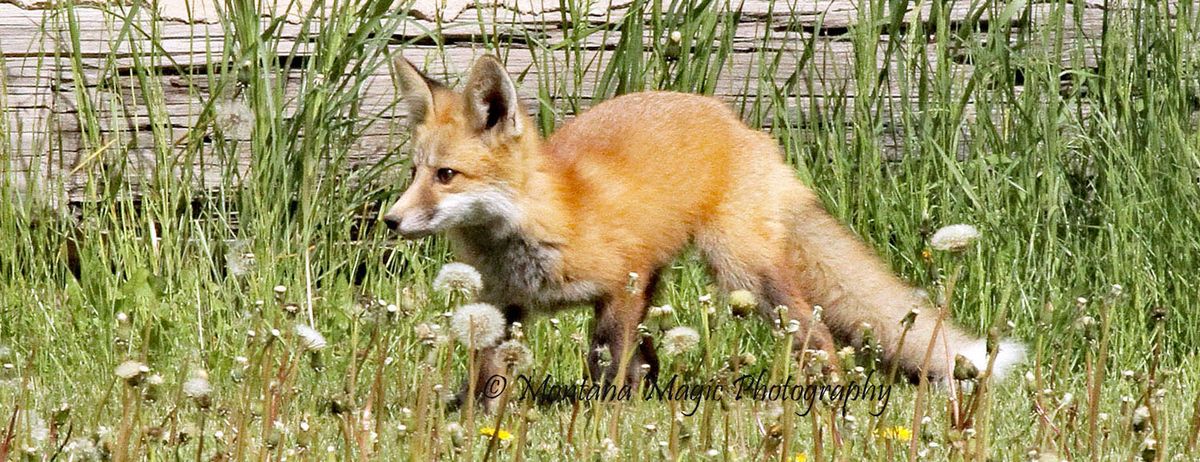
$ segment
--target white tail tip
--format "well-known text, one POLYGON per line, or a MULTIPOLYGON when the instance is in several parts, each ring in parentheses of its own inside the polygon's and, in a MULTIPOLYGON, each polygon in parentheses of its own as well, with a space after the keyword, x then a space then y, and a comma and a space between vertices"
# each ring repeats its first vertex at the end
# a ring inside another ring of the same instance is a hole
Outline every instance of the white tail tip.
MULTIPOLYGON (((992 371, 992 377, 996 380, 1001 380, 1017 365, 1023 362, 1025 355, 1025 345, 1012 340, 1005 340, 1000 342, 999 347, 992 371)), ((986 340, 981 339, 973 342, 961 350, 960 354, 973 363, 980 372, 984 371, 987 367, 988 361, 988 356, 986 348, 986 340)))

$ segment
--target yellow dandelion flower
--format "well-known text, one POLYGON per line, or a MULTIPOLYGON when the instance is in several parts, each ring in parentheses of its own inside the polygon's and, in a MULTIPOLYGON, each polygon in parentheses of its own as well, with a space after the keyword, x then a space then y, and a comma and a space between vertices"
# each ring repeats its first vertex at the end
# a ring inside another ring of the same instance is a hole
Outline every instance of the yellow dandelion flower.
POLYGON ((882 428, 876 431, 876 436, 886 439, 899 440, 908 440, 912 438, 912 433, 908 428, 901 426, 894 426, 892 427, 882 428))
POLYGON ((793 457, 793 462, 807 462, 807 455, 804 453, 798 453, 793 457))
POLYGON ((479 430, 480 435, 489 437, 496 437, 502 441, 506 441, 512 438, 512 434, 509 432, 502 429, 498 430, 492 427, 481 427, 479 430))

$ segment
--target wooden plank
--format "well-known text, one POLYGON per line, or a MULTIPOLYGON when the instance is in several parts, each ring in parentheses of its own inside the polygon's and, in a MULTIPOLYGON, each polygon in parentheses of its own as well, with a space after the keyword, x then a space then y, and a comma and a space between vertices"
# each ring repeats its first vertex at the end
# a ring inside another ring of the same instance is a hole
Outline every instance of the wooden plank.
MULTIPOLYGON (((163 162, 171 163, 168 174, 189 178, 198 189, 219 187, 231 181, 220 175, 230 168, 245 174, 253 163, 247 142, 234 150, 214 144, 216 133, 199 125, 201 112, 210 99, 218 98, 222 112, 242 104, 212 93, 221 76, 223 52, 238 46, 227 41, 213 0, 191 1, 192 11, 168 0, 156 15, 146 9, 129 20, 138 26, 130 37, 118 34, 130 11, 126 8, 79 7, 71 11, 79 28, 78 47, 68 34, 63 9, 47 9, 31 0, 7 0, 0 8, 0 55, 3 59, 4 129, 0 170, 7 175, 24 175, 21 185, 60 185, 69 196, 79 200, 91 173, 102 163, 124 163, 124 176, 136 186, 150 180, 163 162), (195 130, 202 130, 205 140, 198 153, 189 153, 173 143, 195 130), (97 108, 95 126, 79 121, 78 109, 85 100, 97 108), (152 119, 163 117, 164 139, 155 140, 152 119), (151 72, 147 90, 134 74, 135 68, 151 72), (84 142, 83 127, 92 127, 99 142, 84 142), (153 40, 141 32, 153 30, 153 40)), ((482 50, 471 42, 496 32, 509 47, 503 52, 509 72, 523 76, 520 86, 526 109, 533 113, 547 103, 560 124, 594 103, 609 49, 617 45, 621 34, 615 29, 629 11, 632 0, 580 2, 581 10, 562 11, 558 0, 422 0, 413 5, 393 41, 421 40, 430 30, 444 46, 434 47, 426 40, 391 53, 406 56, 436 78, 456 84, 482 50), (567 48, 581 48, 588 57, 581 65, 568 50, 532 51, 525 42, 531 38, 552 45, 578 39, 567 48), (607 30, 576 39, 561 29, 564 19, 607 30), (545 102, 533 98, 538 82, 559 82, 545 102)), ((771 114, 773 101, 783 101, 789 122, 804 133, 812 118, 840 107, 852 115, 859 94, 855 48, 850 37, 859 21, 858 1, 833 0, 746 0, 733 33, 733 49, 715 85, 715 94, 741 109, 759 107, 759 114, 771 114), (784 87, 793 74, 799 81, 794 87, 784 87)), ((1044 40, 1062 41, 1064 53, 1057 58, 1064 68, 1095 68, 1104 1, 1087 0, 1072 5, 1044 2, 1029 5, 1034 33, 1010 54, 1043 58, 1054 52, 1044 40), (1063 24, 1051 24, 1059 8, 1063 24)), ((405 142, 404 118, 387 65, 366 75, 358 98, 359 117, 372 122, 346 155, 352 167, 373 164, 405 142)), ((878 89, 885 132, 874 133, 891 156, 904 151, 901 114, 914 107, 900 79, 890 78, 878 89)), ((274 55, 310 56, 314 51, 297 23, 286 23, 280 31, 274 55)), ((300 98, 305 69, 281 69, 284 86, 282 117, 292 117, 300 98)), ((894 76, 903 72, 909 48, 888 60, 886 34, 874 48, 875 73, 887 67, 894 76)), ((956 60, 949 66, 957 81, 967 81, 975 70, 971 57, 952 49, 956 60)), ((969 1, 950 2, 948 13, 951 24, 962 24, 973 12, 969 1)), ((929 1, 905 12, 905 25, 932 20, 929 1)), ((992 10, 982 11, 975 40, 986 40, 988 28, 1012 26, 995 23, 992 10)), ((649 50, 663 46, 665 37, 652 38, 646 30, 647 61, 654 59, 649 50)), ((263 23, 282 13, 276 4, 263 9, 263 23)), ((970 100, 962 115, 968 123, 979 116, 970 100)), ((228 137, 245 139, 246 129, 223 130, 228 137)), ((937 52, 929 46, 924 61, 936 62, 937 52)), ((969 133, 963 132, 962 150, 969 146, 969 133)), ((847 129, 848 142, 859 135, 847 129)), ((775 120, 759 121, 769 127, 775 120)))

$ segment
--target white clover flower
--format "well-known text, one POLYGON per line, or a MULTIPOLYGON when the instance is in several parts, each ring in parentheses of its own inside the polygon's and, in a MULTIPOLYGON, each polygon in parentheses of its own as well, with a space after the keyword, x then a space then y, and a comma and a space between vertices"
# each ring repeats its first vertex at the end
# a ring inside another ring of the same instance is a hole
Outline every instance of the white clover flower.
POLYGON ((308 351, 319 351, 326 348, 327 344, 326 340, 320 332, 305 324, 299 323, 294 326, 295 333, 300 340, 301 346, 308 351))
POLYGON ((667 331, 664 336, 664 348, 668 354, 678 354, 685 353, 694 349, 699 345, 700 337, 697 331, 689 327, 681 327, 673 328, 667 331))
POLYGON ((981 237, 981 233, 974 226, 966 224, 956 224, 944 227, 936 231, 930 240, 930 246, 937 250, 955 252, 961 251, 981 237))
POLYGON ((444 293, 460 293, 472 295, 478 292, 482 287, 482 279, 480 273, 472 266, 462 263, 455 262, 443 265, 433 282, 433 287, 436 291, 444 293))
POLYGON ((497 308, 492 305, 484 303, 477 303, 462 306, 454 312, 451 322, 451 327, 457 339, 469 348, 474 349, 481 349, 495 345, 504 336, 505 322, 503 316, 497 308))
POLYGON ((182 388, 183 393, 190 398, 201 399, 210 395, 212 391, 212 387, 208 377, 208 373, 203 369, 193 369, 189 374, 189 378, 183 383, 182 388))

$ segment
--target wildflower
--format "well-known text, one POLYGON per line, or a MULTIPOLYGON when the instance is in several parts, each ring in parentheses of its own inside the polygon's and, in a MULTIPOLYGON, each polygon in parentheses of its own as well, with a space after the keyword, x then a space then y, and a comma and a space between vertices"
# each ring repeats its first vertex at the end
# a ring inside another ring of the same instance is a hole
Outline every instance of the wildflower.
POLYGON ((502 314, 492 305, 484 303, 477 303, 462 306, 454 313, 451 322, 451 326, 455 336, 469 348, 474 349, 486 348, 495 345, 501 338, 504 332, 505 322, 502 314))
POLYGON ((138 361, 134 360, 127 360, 116 367, 115 373, 118 377, 126 381, 129 385, 134 386, 138 385, 144 375, 150 372, 150 368, 138 361))
POLYGON ((877 437, 899 441, 902 440, 909 440, 913 434, 908 428, 901 426, 893 426, 878 429, 875 433, 877 437))
POLYGON ((682 38, 682 33, 679 31, 672 31, 670 35, 670 38, 671 42, 677 43, 681 42, 682 38))
POLYGON ((515 370, 526 368, 532 361, 532 355, 528 347, 518 341, 512 340, 508 340, 500 344, 497 348, 497 352, 500 359, 515 370))
POLYGON ((628 278, 626 290, 631 294, 635 294, 639 292, 638 283, 640 276, 637 272, 628 272, 628 278))
POLYGON ((81 437, 76 437, 68 442, 64 447, 64 452, 68 455, 70 460, 79 460, 83 461, 94 460, 101 460, 101 454, 99 449, 91 438, 81 437))
POLYGON ((300 340, 301 346, 308 351, 319 351, 323 349, 327 346, 326 340, 320 332, 305 324, 299 323, 294 326, 295 333, 300 340))
POLYGON ((804 453, 798 453, 793 457, 792 461, 795 462, 807 462, 807 455, 804 453))
POLYGON ((1146 429, 1146 422, 1150 415, 1149 408, 1143 405, 1136 408, 1132 416, 1131 422, 1134 432, 1140 432, 1146 429))
POLYGON ((27 414, 27 421, 29 428, 29 437, 39 447, 49 439, 50 431, 45 420, 38 416, 31 414, 27 414))
POLYGON ((189 378, 182 384, 182 390, 185 395, 193 399, 202 400, 208 397, 212 391, 212 387, 208 377, 208 373, 203 369, 196 368, 189 373, 189 378))
POLYGON ((977 366, 964 356, 960 355, 956 355, 955 359, 955 363, 953 371, 953 378, 960 381, 969 380, 973 380, 977 378, 979 373, 977 366))
POLYGON ((481 427, 479 430, 480 435, 488 437, 493 437, 497 438, 502 441, 506 441, 512 438, 512 434, 506 430, 493 428, 494 427, 481 427))
POLYGON ((252 269, 255 264, 255 254, 249 250, 251 243, 246 240, 238 240, 226 240, 227 248, 224 256, 227 270, 232 276, 242 276, 248 273, 252 269))
POLYGON ((436 324, 422 323, 414 326, 414 332, 418 340, 425 345, 433 345, 437 343, 438 333, 440 326, 436 324))
POLYGON ((694 349, 698 346, 700 338, 699 334, 693 329, 688 327, 675 327, 666 332, 664 338, 664 347, 668 354, 678 354, 685 353, 694 349))
POLYGON ((228 138, 241 140, 250 139, 254 122, 254 114, 245 101, 239 98, 232 98, 220 102, 216 105, 215 124, 222 133, 226 134, 228 138))
POLYGON ((965 224, 957 224, 944 227, 935 232, 930 240, 930 244, 934 249, 943 251, 958 252, 963 250, 981 236, 980 232, 973 226, 965 224))
POLYGON ((666 317, 673 315, 674 311, 673 307, 670 305, 664 305, 656 307, 652 307, 648 310, 647 317, 651 318, 666 317))
POLYGON ((732 314, 739 317, 744 317, 750 315, 753 311, 757 304, 755 295, 751 292, 747 290, 735 290, 729 294, 729 303, 731 307, 732 314))
POLYGON ((445 433, 450 436, 452 445, 456 448, 462 448, 464 439, 464 429, 459 423, 455 422, 448 423, 445 428, 445 433))
POLYGON ((482 287, 482 279, 480 273, 472 266, 462 263, 455 262, 443 265, 433 282, 433 288, 437 291, 445 293, 459 293, 467 295, 472 295, 478 292, 482 287))

